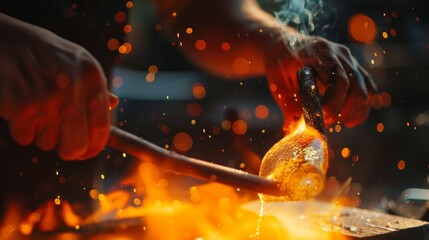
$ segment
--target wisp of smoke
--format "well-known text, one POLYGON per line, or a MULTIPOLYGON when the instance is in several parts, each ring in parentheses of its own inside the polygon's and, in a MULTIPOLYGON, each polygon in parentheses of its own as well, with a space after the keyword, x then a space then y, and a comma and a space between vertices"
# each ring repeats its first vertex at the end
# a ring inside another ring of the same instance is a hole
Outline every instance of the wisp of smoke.
MULTIPOLYGON (((274 0, 275 5, 279 8, 273 13, 279 23, 291 26, 297 29, 301 33, 307 35, 323 35, 325 30, 335 26, 336 18, 336 9, 332 6, 328 6, 321 0, 274 0)), ((291 39, 289 35, 287 41, 289 45, 294 46, 300 39, 291 39)))

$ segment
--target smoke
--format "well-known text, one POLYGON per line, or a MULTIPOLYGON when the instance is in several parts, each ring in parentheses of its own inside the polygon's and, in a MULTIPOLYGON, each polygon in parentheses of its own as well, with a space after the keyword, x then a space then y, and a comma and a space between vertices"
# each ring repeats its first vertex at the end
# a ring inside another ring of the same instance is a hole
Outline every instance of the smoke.
MULTIPOLYGON (((324 36, 327 29, 335 27, 336 20, 337 16, 335 7, 331 4, 327 4, 322 0, 273 0, 274 6, 275 6, 274 15, 277 20, 280 24, 288 25, 293 27, 303 34, 308 35, 324 36)), ((292 46, 296 44, 299 39, 292 39, 288 36, 287 42, 292 46)))

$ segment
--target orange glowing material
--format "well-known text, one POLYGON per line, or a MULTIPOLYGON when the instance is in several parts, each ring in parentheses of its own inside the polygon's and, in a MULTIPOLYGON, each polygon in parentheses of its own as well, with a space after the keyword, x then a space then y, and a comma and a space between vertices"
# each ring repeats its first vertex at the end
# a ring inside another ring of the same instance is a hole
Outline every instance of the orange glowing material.
POLYGON ((146 81, 150 83, 154 82, 155 78, 155 74, 154 73, 150 73, 150 71, 146 76, 146 81))
POLYGON ((257 118, 262 119, 266 119, 268 117, 269 113, 269 109, 264 105, 258 105, 255 109, 255 114, 257 118))
POLYGON ((148 72, 151 73, 155 74, 158 73, 158 69, 157 65, 150 65, 148 68, 148 72))
POLYGON ((133 6, 133 2, 132 1, 128 1, 126 4, 127 9, 128 8, 132 8, 133 6))
POLYGON ((124 26, 123 29, 124 33, 130 33, 132 30, 132 25, 128 24, 124 26))
POLYGON ((383 38, 386 39, 388 38, 388 33, 387 32, 383 32, 382 35, 383 38))
POLYGON ((193 102, 188 104, 186 110, 188 115, 192 117, 196 117, 200 116, 202 112, 202 108, 200 104, 195 102, 193 102))
POLYGON ((185 30, 186 32, 186 33, 190 35, 191 34, 193 33, 193 29, 189 27, 185 30))
POLYGON ((231 47, 229 43, 227 42, 223 42, 221 45, 221 49, 224 51, 229 51, 231 47))
POLYGON ((381 132, 380 133, 384 131, 384 124, 382 123, 378 123, 376 126, 377 132, 381 132))
POLYGON ((232 127, 232 131, 237 135, 244 135, 247 131, 247 123, 245 121, 241 120, 237 120, 233 122, 232 127))
POLYGON ((126 21, 127 16, 125 12, 120 11, 116 13, 114 17, 115 21, 118 23, 122 23, 126 21))
POLYGON ((346 147, 347 148, 343 148, 341 152, 341 154, 343 158, 347 158, 349 157, 351 153, 350 149, 346 147))
POLYGON ((118 52, 122 54, 129 54, 132 50, 132 45, 129 43, 125 43, 123 44, 118 48, 118 52))
POLYGON ((318 195, 323 189, 325 180, 325 176, 328 166, 328 155, 327 144, 324 138, 319 132, 312 128, 306 126, 302 117, 295 131, 287 135, 268 150, 262 161, 259 175, 265 177, 276 180, 281 184, 280 188, 289 194, 285 196, 277 197, 266 195, 260 195, 262 201, 266 202, 279 201, 291 201, 304 200, 318 195))
POLYGON ((243 75, 247 74, 250 70, 250 63, 248 59, 241 57, 239 57, 234 60, 232 64, 232 68, 234 73, 239 75, 243 75))
POLYGON ((342 128, 341 125, 337 124, 337 126, 336 124, 334 128, 335 132, 339 133, 340 131, 341 133, 342 128))
POLYGON ((369 17, 363 14, 356 14, 349 19, 348 27, 349 33, 352 38, 357 41, 365 43, 373 42, 376 36, 377 28, 375 22, 369 17))
POLYGON ((406 165, 405 161, 403 160, 399 160, 397 164, 397 168, 400 170, 404 170, 406 165))
POLYGON ((272 83, 270 83, 269 86, 270 91, 272 92, 276 92, 278 89, 276 84, 272 83))
POLYGON ((203 84, 199 83, 197 83, 192 86, 192 92, 193 96, 197 99, 201 99, 205 97, 206 95, 206 90, 203 84))
POLYGON ((193 140, 191 136, 187 133, 183 132, 179 132, 181 133, 176 134, 173 139, 173 144, 175 148, 176 149, 180 151, 185 152, 191 149, 193 144, 193 140))
POLYGON ((195 43, 195 48, 199 51, 203 51, 206 47, 207 46, 205 41, 200 39, 201 40, 197 40, 195 43))

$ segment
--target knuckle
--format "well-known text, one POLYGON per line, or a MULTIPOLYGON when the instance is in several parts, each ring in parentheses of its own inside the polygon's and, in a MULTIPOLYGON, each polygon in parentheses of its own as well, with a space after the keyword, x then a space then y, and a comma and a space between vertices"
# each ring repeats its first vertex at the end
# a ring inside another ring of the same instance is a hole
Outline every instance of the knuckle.
POLYGON ((317 53, 318 52, 324 51, 328 50, 331 50, 331 46, 329 42, 326 40, 322 38, 315 38, 313 41, 313 46, 317 53))

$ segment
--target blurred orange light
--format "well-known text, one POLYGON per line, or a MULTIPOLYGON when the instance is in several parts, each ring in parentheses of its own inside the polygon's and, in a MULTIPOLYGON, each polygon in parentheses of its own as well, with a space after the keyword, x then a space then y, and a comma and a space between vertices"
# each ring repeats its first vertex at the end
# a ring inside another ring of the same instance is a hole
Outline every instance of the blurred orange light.
POLYGON ((180 132, 174 136, 173 141, 174 146, 177 150, 185 152, 192 148, 193 142, 192 137, 188 134, 184 132, 180 132))
POLYGON ((153 73, 148 73, 146 76, 146 81, 150 83, 154 81, 155 79, 155 74, 153 73))
POLYGON ((107 46, 109 50, 113 51, 117 50, 119 46, 119 41, 115 38, 110 39, 107 43, 107 46))
POLYGON ((130 24, 126 24, 128 25, 125 25, 123 29, 124 33, 130 33, 132 30, 132 26, 130 24))
POLYGON ((189 116, 196 117, 200 116, 202 112, 202 108, 200 104, 195 102, 194 102, 187 104, 187 108, 186 110, 189 116))
POLYGON ((264 105, 258 105, 255 110, 255 114, 257 118, 262 119, 266 119, 268 117, 269 113, 269 109, 264 105))
POLYGON ((404 169, 406 165, 404 160, 399 160, 397 164, 397 166, 399 170, 403 170, 404 169))
POLYGON ((342 149, 341 154, 343 158, 348 158, 350 156, 351 152, 349 148, 346 147, 342 149))
POLYGON ((221 49, 224 51, 229 51, 230 49, 230 44, 227 42, 223 42, 221 45, 221 49))
POLYGON ((362 14, 356 14, 350 18, 348 25, 348 28, 350 36, 355 40, 360 42, 367 43, 374 41, 374 40, 376 36, 377 29, 376 25, 372 19, 366 15, 362 14))
POLYGON ((158 71, 158 67, 156 65, 152 65, 148 67, 148 72, 151 73, 156 74, 158 71))
POLYGON ((128 1, 126 4, 127 9, 128 8, 132 8, 133 6, 133 2, 132 1, 128 1))
POLYGON ((118 52, 122 54, 127 54, 131 52, 132 50, 132 45, 129 43, 125 43, 123 44, 118 48, 118 52))
POLYGON ((118 23, 122 23, 126 21, 127 16, 125 12, 120 11, 116 13, 114 17, 115 21, 118 23))
POLYGON ((245 121, 241 120, 236 120, 232 125, 232 131, 237 135, 244 135, 247 131, 247 123, 245 121))
POLYGON ((206 94, 206 90, 204 86, 200 83, 197 83, 192 86, 192 93, 195 98, 200 99, 204 98, 206 94))
POLYGON ((206 43, 205 41, 200 39, 201 40, 197 40, 195 43, 195 48, 199 51, 203 51, 206 47, 206 43))
POLYGON ((384 131, 384 124, 382 123, 378 123, 376 127, 377 131, 381 133, 382 132, 384 131))
POLYGON ((188 34, 192 34, 193 33, 193 29, 189 27, 186 29, 186 33, 188 34))

